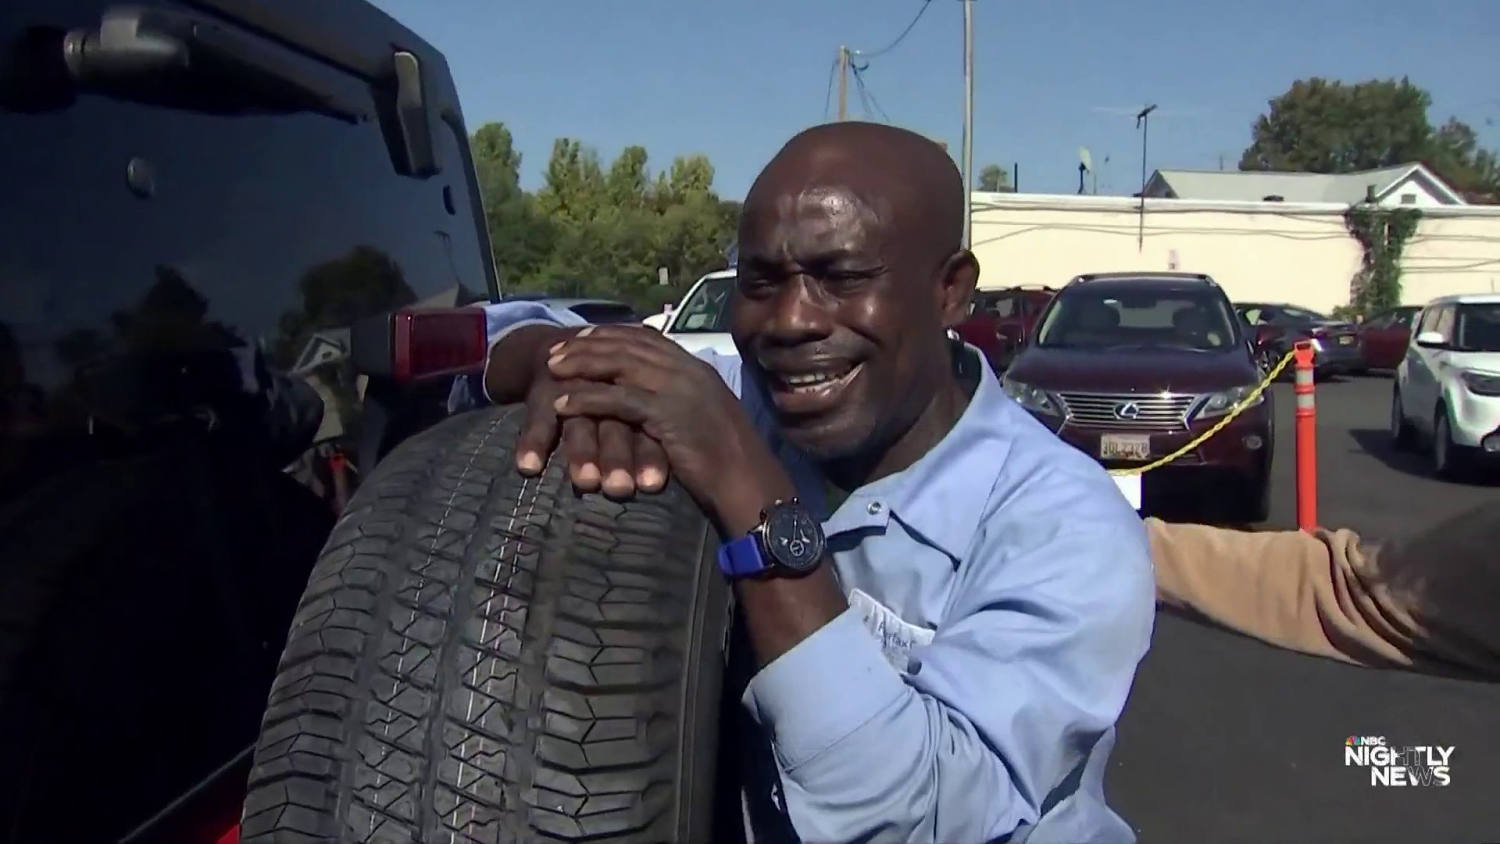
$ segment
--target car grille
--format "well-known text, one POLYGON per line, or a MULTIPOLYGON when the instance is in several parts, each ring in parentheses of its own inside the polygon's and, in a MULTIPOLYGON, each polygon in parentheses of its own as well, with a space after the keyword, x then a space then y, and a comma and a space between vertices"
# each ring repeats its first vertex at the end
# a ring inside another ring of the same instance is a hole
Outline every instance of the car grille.
POLYGON ((1148 395, 1069 392, 1059 393, 1068 423, 1076 426, 1149 431, 1178 431, 1187 429, 1187 415, 1199 397, 1192 394, 1161 393, 1148 395), (1132 404, 1135 412, 1131 414, 1132 404))

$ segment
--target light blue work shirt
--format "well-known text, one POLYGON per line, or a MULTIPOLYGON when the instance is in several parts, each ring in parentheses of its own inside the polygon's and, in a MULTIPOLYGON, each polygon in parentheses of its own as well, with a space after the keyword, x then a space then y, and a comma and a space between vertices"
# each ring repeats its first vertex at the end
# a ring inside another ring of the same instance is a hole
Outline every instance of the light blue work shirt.
MULTIPOLYGON (((1104 804, 1103 778, 1118 719, 1149 641, 1154 617, 1154 579, 1144 525, 1098 463, 1056 437, 1006 396, 982 358, 978 387, 959 421, 935 447, 910 467, 857 489, 829 515, 820 471, 777 437, 768 399, 734 356, 699 354, 719 371, 788 469, 804 502, 823 511, 832 561, 851 608, 752 676, 742 699, 775 771, 742 770, 747 833, 754 841, 785 837, 787 821, 803 841, 985 842, 998 839, 1065 844, 1134 841, 1133 831, 1104 804)), ((537 323, 582 325, 574 315, 525 302, 487 306, 491 344, 516 327, 537 323)), ((453 407, 484 399, 458 386, 453 407)))

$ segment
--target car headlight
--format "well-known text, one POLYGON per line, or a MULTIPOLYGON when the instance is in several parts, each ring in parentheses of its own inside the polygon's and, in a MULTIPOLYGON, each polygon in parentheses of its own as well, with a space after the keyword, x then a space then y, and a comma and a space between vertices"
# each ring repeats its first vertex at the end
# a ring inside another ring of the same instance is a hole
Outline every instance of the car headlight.
POLYGON ((1500 396, 1500 375, 1469 370, 1464 370, 1460 374, 1463 383, 1469 390, 1477 395, 1491 397, 1500 396))
POLYGON ((1055 402, 1044 390, 1010 379, 1003 379, 1002 383, 1005 393, 1028 410, 1039 413, 1055 416, 1061 415, 1055 402))
MULTIPOLYGON (((1256 391, 1258 384, 1253 384, 1234 388, 1209 395, 1201 404, 1196 414, 1197 418, 1210 418, 1226 414, 1256 391)), ((1264 392, 1260 392, 1247 406, 1255 406, 1265 401, 1264 392)))

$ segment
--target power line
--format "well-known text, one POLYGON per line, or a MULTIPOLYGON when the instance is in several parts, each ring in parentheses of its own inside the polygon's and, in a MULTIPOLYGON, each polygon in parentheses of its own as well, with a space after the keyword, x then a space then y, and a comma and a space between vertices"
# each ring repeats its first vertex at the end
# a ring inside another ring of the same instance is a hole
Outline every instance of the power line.
POLYGON ((899 45, 912 30, 931 4, 932 0, 923 0, 922 5, 908 25, 893 42, 879 50, 869 52, 856 50, 852 52, 865 58, 873 58, 889 52, 899 45))
POLYGON ((834 84, 840 62, 840 58, 836 57, 831 64, 825 96, 824 122, 828 121, 834 84))
POLYGON ((869 65, 861 67, 857 66, 851 68, 858 88, 859 94, 867 115, 874 113, 879 115, 887 123, 894 122, 879 104, 872 91, 870 91, 862 73, 869 65))

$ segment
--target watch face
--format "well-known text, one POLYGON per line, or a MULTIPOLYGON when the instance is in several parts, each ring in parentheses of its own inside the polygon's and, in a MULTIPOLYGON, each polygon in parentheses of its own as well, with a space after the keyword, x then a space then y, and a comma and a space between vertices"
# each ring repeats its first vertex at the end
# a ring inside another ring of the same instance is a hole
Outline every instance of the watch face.
POLYGON ((817 565, 824 553, 825 543, 821 525, 805 508, 795 503, 772 507, 767 514, 764 539, 767 550, 779 565, 797 571, 806 571, 817 565))

